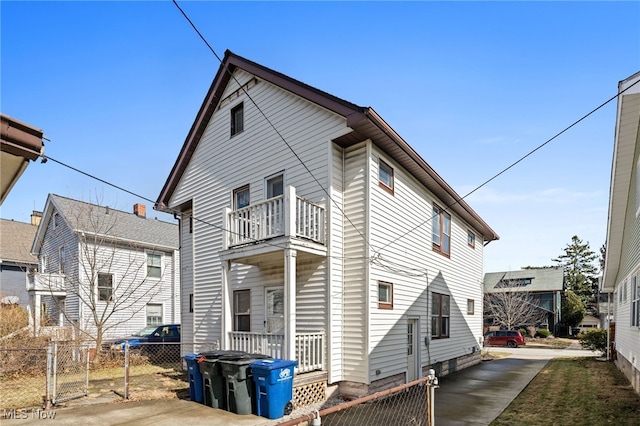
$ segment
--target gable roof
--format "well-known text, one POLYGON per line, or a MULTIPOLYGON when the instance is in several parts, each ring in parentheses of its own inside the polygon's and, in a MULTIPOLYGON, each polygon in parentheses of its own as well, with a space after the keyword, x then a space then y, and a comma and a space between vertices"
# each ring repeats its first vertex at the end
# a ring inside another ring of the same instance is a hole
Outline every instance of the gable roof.
POLYGON ((36 233, 37 226, 27 223, 4 219, 0 219, 0 261, 5 262, 9 262, 17 264, 29 264, 38 265, 38 258, 30 253, 30 249, 36 233))
POLYGON ((530 269, 511 271, 486 273, 484 277, 484 287, 485 293, 490 293, 510 291, 519 292, 540 292, 561 291, 565 288, 563 284, 564 272, 563 267, 553 267, 549 268, 530 269), (519 286, 509 287, 500 285, 501 280, 517 280, 531 279, 530 284, 519 286))
POLYGON ((221 64, 187 136, 176 161, 163 187, 154 207, 159 210, 168 211, 169 201, 190 161, 231 77, 234 71, 238 68, 335 113, 344 117, 351 132, 333 141, 342 147, 347 147, 365 140, 370 139, 385 152, 415 177, 441 200, 448 208, 456 213, 466 221, 488 241, 498 240, 499 236, 489 226, 407 143, 371 108, 358 106, 239 56, 227 50, 221 64))
POLYGON ((618 92, 628 90, 618 97, 613 156, 610 188, 609 211, 608 216, 605 265, 602 286, 606 290, 613 290, 616 282, 621 258, 627 206, 634 182, 631 181, 634 165, 634 159, 640 143, 640 71, 624 80, 620 81, 618 85, 618 92))
POLYGON ((103 227, 108 226, 108 231, 104 231, 109 239, 130 243, 135 243, 143 247, 170 250, 177 250, 179 246, 178 225, 154 219, 140 217, 135 214, 113 209, 107 206, 101 206, 60 196, 53 194, 49 194, 41 221, 34 240, 32 248, 32 253, 38 253, 42 244, 45 232, 54 212, 58 213, 69 227, 76 233, 92 233, 101 232, 103 227), (104 224, 98 227, 94 224, 104 224))

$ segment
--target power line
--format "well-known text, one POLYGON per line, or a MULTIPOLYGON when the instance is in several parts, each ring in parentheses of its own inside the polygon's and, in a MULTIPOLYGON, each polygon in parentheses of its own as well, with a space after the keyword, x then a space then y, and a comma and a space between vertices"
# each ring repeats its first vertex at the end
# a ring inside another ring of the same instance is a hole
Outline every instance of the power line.
MULTIPOLYGON (((577 120, 572 123, 556 134, 503 169, 479 185, 462 197, 455 201, 446 208, 449 209, 480 189, 506 172, 536 152, 566 132, 602 108, 635 85, 640 82, 639 80, 610 98, 577 120)), ((439 215, 434 215, 390 241, 375 252, 377 253, 423 226, 439 216, 439 215)))

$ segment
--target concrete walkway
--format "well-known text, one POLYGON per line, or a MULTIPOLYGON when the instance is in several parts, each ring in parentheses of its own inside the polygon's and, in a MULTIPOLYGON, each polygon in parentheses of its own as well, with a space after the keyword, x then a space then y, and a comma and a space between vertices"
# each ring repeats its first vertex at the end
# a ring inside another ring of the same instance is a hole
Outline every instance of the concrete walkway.
MULTIPOLYGON (((559 356, 597 356, 594 352, 583 350, 578 345, 565 349, 551 349, 522 347, 514 349, 500 348, 488 348, 489 352, 509 352, 507 357, 484 362, 461 371, 440 378, 440 386, 435 392, 435 422, 437 426, 460 425, 487 425, 497 417, 529 383, 550 359, 559 356)), ((174 399, 133 401, 115 403, 105 403, 83 404, 82 400, 69 402, 69 407, 56 408, 47 414, 55 414, 55 418, 46 420, 38 418, 38 413, 25 413, 26 418, 12 420, 6 419, 6 413, 0 413, 0 424, 5 425, 31 425, 40 424, 65 425, 106 425, 177 426, 184 423, 193 426, 203 425, 250 426, 274 425, 280 422, 252 415, 237 415, 223 410, 215 409, 186 400, 174 399)))

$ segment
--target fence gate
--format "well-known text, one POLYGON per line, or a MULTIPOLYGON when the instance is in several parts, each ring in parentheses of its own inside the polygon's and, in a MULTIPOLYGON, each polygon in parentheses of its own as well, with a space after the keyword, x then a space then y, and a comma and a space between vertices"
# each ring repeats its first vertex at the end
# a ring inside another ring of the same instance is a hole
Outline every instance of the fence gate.
POLYGON ((82 397, 88 394, 89 355, 90 355, 89 347, 75 342, 66 342, 54 341, 49 344, 47 355, 46 405, 50 404, 54 405, 68 400, 82 397))

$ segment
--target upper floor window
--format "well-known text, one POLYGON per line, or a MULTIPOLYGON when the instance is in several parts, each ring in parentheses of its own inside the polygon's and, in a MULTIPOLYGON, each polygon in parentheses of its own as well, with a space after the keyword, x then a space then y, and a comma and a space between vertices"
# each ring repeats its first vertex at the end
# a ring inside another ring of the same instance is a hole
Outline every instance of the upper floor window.
POLYGON ((48 257, 47 255, 43 255, 41 259, 41 272, 48 272, 48 257))
POLYGON ((378 309, 393 309, 393 284, 391 283, 379 281, 378 284, 378 309))
POLYGON ((249 184, 241 187, 234 190, 233 193, 233 206, 234 210, 241 209, 241 208, 249 206, 250 202, 250 189, 249 184))
POLYGON ((474 299, 467 299, 467 314, 470 315, 474 315, 475 311, 475 303, 474 299))
POLYGON ((162 271, 161 265, 162 255, 155 253, 147 253, 147 277, 152 278, 161 278, 162 271))
POLYGON ((250 332, 250 290, 240 290, 234 291, 233 295, 234 331, 243 331, 250 332))
POLYGON ((472 248, 475 248, 475 234, 470 231, 468 231, 468 246, 472 248))
POLYGON ((436 205, 433 206, 432 227, 432 242, 433 250, 445 255, 450 256, 451 219, 451 215, 436 205))
POLYGON ((394 172, 393 168, 383 161, 379 159, 379 183, 381 187, 392 193, 393 193, 394 189, 394 172))
POLYGON ((432 338, 449 338, 450 318, 450 297, 451 296, 437 293, 432 293, 431 334, 432 338))
POLYGON ((631 280, 631 326, 640 327, 640 280, 634 275, 631 280))
POLYGON ((98 294, 98 301, 112 301, 113 291, 113 274, 105 273, 98 273, 98 288, 97 286, 98 294))
POLYGON ((60 224, 60 220, 59 215, 57 212, 53 214, 53 228, 56 229, 60 224))
POLYGON ((270 177, 266 179, 266 191, 267 199, 283 195, 284 193, 284 173, 280 173, 270 177))
POLYGON ((63 274, 66 271, 64 270, 66 259, 65 250, 64 246, 63 246, 59 248, 59 273, 63 274))
POLYGON ((244 128, 243 117, 243 103, 240 104, 231 109, 231 136, 242 132, 244 128))

